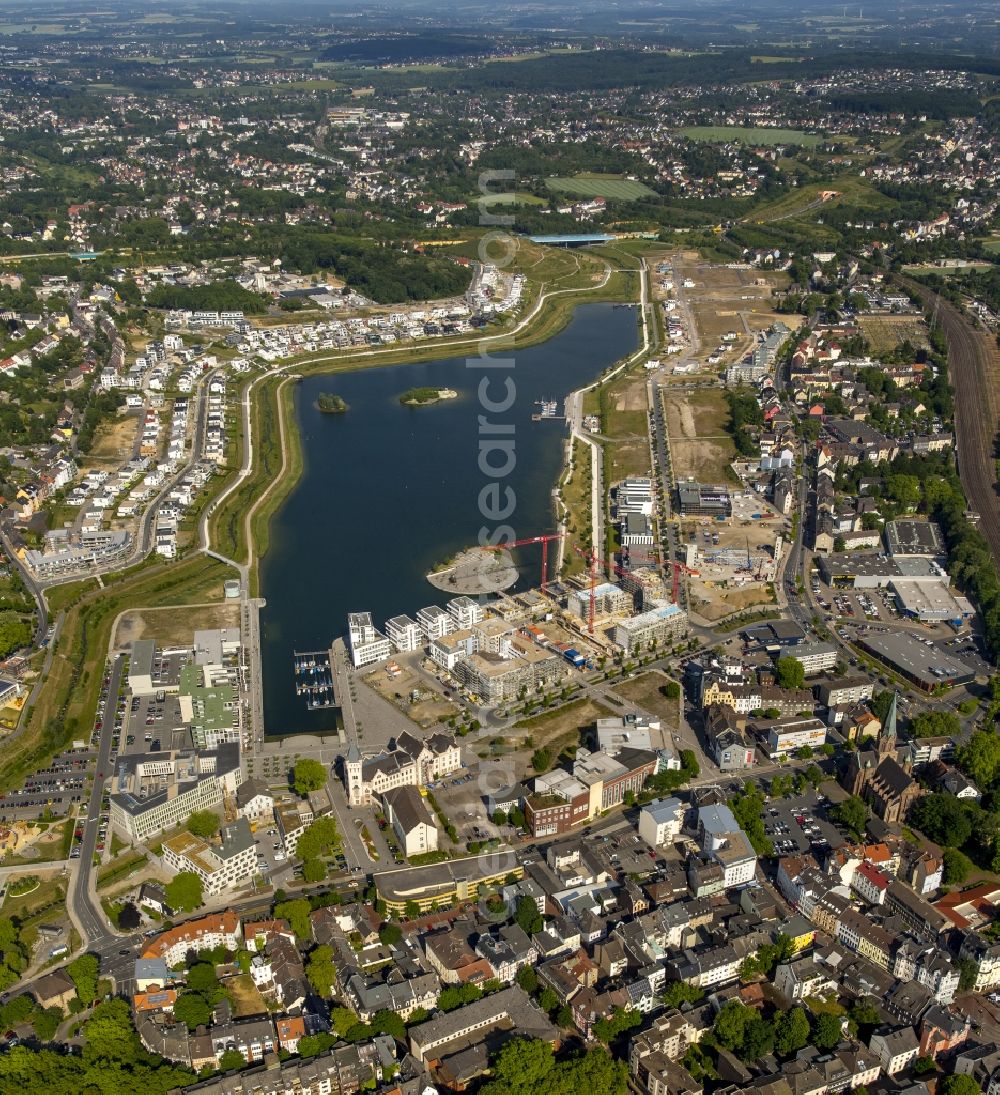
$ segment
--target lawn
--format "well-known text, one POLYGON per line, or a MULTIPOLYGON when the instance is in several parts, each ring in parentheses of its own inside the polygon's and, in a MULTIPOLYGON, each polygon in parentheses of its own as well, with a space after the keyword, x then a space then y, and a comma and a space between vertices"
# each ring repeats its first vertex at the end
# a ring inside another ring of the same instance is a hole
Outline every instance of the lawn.
POLYGON ((222 985, 232 1001, 234 1016, 238 1018, 266 1014, 267 1007, 261 995, 248 974, 244 974, 227 979, 222 985))
POLYGON ((111 861, 98 871, 96 885, 97 889, 107 888, 122 881, 143 867, 147 861, 147 856, 141 852, 134 852, 111 861))
POLYGON ((580 731, 593 725, 598 718, 614 716, 615 712, 606 706, 590 699, 584 698, 569 703, 557 709, 524 719, 516 723, 512 729, 528 731, 533 743, 533 748, 548 747, 554 756, 566 745, 579 743, 580 731))
POLYGON ((616 686, 612 691, 629 701, 638 705, 673 728, 678 725, 678 700, 667 700, 663 690, 671 678, 658 671, 650 671, 616 686))
POLYGON ((545 180, 547 187, 553 191, 575 197, 602 197, 615 200, 632 201, 653 195, 653 191, 640 181, 629 179, 616 175, 593 174, 570 177, 553 177, 545 180))
POLYGON ((814 148, 826 139, 818 134, 812 134, 799 130, 765 127, 711 126, 691 126, 681 130, 682 134, 692 140, 710 143, 722 143, 733 141, 754 145, 771 145, 794 144, 814 148))
POLYGON ((21 920, 28 920, 43 910, 61 902, 65 896, 65 881, 59 877, 54 876, 42 880, 36 888, 18 897, 7 897, 3 904, 3 916, 8 917, 15 917, 21 920))
POLYGON ((928 347, 926 326, 921 316, 879 316, 872 315, 860 317, 860 323, 864 336, 868 341, 874 354, 878 355, 893 352, 900 343, 908 340, 915 348, 928 347))
POLYGON ((524 191, 516 192, 502 192, 474 195, 469 201, 482 206, 505 205, 513 205, 517 204, 543 206, 547 203, 545 199, 524 191))

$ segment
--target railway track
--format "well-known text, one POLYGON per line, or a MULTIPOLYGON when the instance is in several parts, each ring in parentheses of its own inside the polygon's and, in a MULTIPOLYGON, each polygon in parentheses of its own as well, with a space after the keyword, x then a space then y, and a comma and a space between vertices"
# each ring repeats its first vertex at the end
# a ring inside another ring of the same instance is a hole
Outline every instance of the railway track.
MULTIPOLYGON (((937 315, 948 343, 949 378, 955 393, 955 425, 959 475, 970 507, 980 515, 979 527, 990 547, 995 562, 1000 568, 1000 495, 997 490, 994 448, 1000 424, 997 408, 997 394, 992 375, 992 359, 996 351, 988 335, 978 330, 951 304, 942 298, 937 306, 937 315)), ((919 293, 928 305, 934 304, 936 293, 915 282, 907 281, 907 285, 919 293)))

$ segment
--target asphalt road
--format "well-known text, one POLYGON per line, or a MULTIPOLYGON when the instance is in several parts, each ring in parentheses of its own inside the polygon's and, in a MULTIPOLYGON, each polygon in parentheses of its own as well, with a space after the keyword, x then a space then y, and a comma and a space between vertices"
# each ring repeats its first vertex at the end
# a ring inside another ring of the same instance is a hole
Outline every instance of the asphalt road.
POLYGON ((113 938, 91 885, 96 876, 93 860, 96 850, 103 792, 111 773, 110 753, 114 734, 114 713, 125 664, 123 657, 117 657, 112 665, 104 723, 99 738, 94 782, 87 806, 81 851, 69 899, 86 936, 85 945, 100 954, 103 945, 113 938))

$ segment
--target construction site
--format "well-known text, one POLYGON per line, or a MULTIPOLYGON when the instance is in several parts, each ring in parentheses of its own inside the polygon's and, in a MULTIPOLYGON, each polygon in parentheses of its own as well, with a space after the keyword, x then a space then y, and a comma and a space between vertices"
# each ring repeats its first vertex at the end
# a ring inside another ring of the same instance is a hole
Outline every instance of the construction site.
POLYGON ((733 495, 733 516, 721 520, 704 517, 681 520, 680 524, 688 578, 688 607, 692 616, 712 624, 751 607, 775 603, 774 578, 788 534, 783 517, 756 495, 733 495))

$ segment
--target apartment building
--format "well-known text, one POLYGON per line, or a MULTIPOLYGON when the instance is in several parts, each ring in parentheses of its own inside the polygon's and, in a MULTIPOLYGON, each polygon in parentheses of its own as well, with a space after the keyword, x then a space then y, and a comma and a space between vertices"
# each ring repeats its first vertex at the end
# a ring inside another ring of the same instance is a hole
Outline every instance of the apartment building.
POLYGON ((195 873, 201 879, 204 895, 216 896, 252 878, 256 870, 256 846, 247 820, 243 818, 221 829, 219 843, 210 843, 188 832, 183 832, 163 842, 163 860, 166 867, 176 873, 187 871, 195 873))

